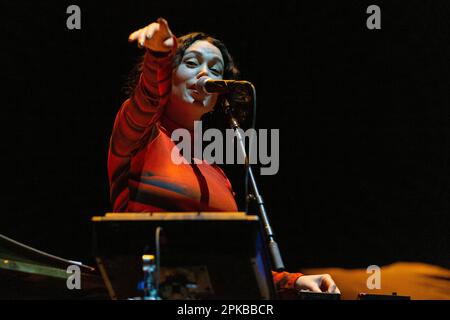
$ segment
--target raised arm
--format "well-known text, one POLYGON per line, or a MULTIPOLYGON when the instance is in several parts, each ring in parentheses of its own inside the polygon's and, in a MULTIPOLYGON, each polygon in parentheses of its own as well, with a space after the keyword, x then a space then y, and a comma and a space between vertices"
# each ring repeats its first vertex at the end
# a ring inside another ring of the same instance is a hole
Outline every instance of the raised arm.
POLYGON ((128 172, 133 155, 145 141, 146 133, 150 130, 155 119, 163 110, 168 101, 171 90, 172 61, 176 46, 176 42, 164 18, 157 21, 131 34, 129 38, 130 42, 138 41, 140 47, 144 47, 146 51, 141 76, 132 96, 123 103, 116 117, 111 137, 108 158, 108 173, 110 188, 110 197, 114 212, 122 212, 126 210, 129 197, 129 192, 127 186, 128 172))
POLYGON ((124 102, 117 115, 113 129, 110 144, 110 151, 115 155, 121 157, 129 157, 137 150, 146 131, 154 118, 158 114, 167 103, 171 89, 172 60, 176 47, 176 41, 171 32, 166 21, 160 18, 157 22, 151 24, 144 28, 132 33, 129 38, 129 42, 138 41, 140 47, 144 47, 146 49, 141 76, 132 96, 124 102))

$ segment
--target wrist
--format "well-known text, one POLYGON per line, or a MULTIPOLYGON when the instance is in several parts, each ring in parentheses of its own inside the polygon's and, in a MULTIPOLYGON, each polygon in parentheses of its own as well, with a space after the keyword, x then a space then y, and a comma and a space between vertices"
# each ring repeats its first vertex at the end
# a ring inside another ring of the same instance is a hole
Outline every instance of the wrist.
POLYGON ((148 52, 152 55, 156 57, 165 57, 169 55, 172 51, 173 50, 163 51, 155 50, 148 48, 147 47, 147 52, 148 52))

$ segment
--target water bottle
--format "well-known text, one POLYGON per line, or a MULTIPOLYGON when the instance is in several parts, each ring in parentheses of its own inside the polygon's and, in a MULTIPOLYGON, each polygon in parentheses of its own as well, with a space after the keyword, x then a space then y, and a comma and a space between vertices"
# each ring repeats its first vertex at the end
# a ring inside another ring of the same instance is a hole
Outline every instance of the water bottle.
POLYGON ((142 288, 144 292, 144 300, 160 300, 156 286, 156 272, 155 255, 143 255, 142 257, 143 267, 144 279, 142 284, 142 288))

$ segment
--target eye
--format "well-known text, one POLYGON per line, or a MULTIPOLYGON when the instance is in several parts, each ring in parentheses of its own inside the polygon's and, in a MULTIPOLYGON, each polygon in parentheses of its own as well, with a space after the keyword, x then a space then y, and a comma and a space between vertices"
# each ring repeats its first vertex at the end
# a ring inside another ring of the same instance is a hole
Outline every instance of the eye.
POLYGON ((220 70, 213 68, 211 70, 214 75, 217 76, 221 76, 222 74, 220 70))
POLYGON ((189 67, 196 67, 197 65, 197 63, 196 62, 192 60, 187 60, 189 61, 185 61, 185 64, 189 67))

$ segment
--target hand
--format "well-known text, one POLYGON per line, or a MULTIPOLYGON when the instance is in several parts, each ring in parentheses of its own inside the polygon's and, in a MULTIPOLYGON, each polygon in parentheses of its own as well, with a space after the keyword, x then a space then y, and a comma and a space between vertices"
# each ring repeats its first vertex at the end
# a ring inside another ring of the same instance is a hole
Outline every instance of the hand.
POLYGON ((332 278, 329 274, 325 274, 321 275, 306 275, 298 278, 295 284, 295 288, 298 290, 308 290, 313 292, 317 292, 336 293, 340 294, 340 292, 332 278))
POLYGON ((152 23, 148 26, 134 32, 129 36, 129 42, 137 41, 140 48, 141 47, 145 47, 153 51, 158 52, 168 52, 172 50, 174 43, 173 35, 169 28, 167 21, 163 18, 159 18, 156 22, 152 23))

